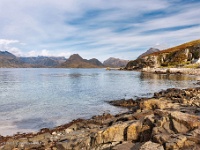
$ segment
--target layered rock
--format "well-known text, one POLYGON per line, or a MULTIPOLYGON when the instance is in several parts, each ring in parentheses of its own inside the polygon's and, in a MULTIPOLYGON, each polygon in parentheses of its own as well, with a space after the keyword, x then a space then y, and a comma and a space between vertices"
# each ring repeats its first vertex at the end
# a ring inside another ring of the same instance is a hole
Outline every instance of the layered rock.
POLYGON ((97 150, 108 149, 121 150, 119 149, 129 150, 133 149, 140 150, 169 150, 176 149, 187 150, 192 149, 196 150, 200 149, 200 88, 192 88, 184 90, 174 89, 170 89, 155 93, 152 98, 145 98, 139 99, 134 102, 131 99, 126 102, 123 100, 109 103, 121 107, 127 107, 131 110, 122 114, 118 114, 114 116, 110 114, 104 114, 100 116, 95 116, 88 120, 83 120, 81 119, 75 120, 68 124, 51 129, 42 129, 38 134, 20 134, 10 137, 0 137, 0 142, 1 146, 0 149, 32 149, 53 149, 57 150, 74 149, 97 150), (130 109, 132 107, 135 109, 130 109))

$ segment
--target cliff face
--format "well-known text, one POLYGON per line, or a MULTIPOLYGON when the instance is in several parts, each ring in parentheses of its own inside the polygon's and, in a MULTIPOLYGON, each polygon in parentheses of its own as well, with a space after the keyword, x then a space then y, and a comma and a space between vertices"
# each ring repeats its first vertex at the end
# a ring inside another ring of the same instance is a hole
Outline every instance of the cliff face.
POLYGON ((167 49, 162 51, 156 52, 153 53, 137 59, 133 61, 131 61, 126 65, 125 69, 129 70, 136 69, 140 69, 148 67, 152 68, 159 67, 181 67, 186 66, 193 63, 198 62, 198 61, 200 57, 200 40, 195 40, 197 41, 192 41, 178 46, 167 49))

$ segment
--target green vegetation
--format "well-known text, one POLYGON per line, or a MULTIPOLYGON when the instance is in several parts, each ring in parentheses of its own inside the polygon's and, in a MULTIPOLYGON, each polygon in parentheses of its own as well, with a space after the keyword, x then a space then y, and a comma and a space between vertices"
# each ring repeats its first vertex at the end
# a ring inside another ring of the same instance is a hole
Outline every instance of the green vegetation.
POLYGON ((157 52, 150 54, 148 55, 157 55, 165 53, 169 53, 178 51, 184 49, 191 47, 195 45, 200 44, 200 39, 198 40, 196 40, 182 44, 181 45, 170 48, 157 52))
POLYGON ((200 67, 200 64, 187 64, 189 65, 185 65, 184 68, 195 68, 193 69, 198 68, 200 67))

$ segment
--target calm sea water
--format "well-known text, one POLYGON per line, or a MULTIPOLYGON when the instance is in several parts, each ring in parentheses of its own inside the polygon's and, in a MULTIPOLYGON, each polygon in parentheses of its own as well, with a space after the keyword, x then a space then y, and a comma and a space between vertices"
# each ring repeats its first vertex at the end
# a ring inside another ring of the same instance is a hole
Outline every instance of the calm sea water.
POLYGON ((162 75, 144 74, 139 72, 117 71, 107 71, 104 69, 29 69, 1 69, 0 70, 0 135, 9 135, 18 132, 22 132, 37 131, 42 128, 48 127, 52 128, 52 127, 66 123, 74 119, 81 118, 90 118, 91 116, 101 114, 105 112, 111 113, 113 114, 125 111, 125 109, 114 107, 109 105, 104 101, 142 97, 151 96, 154 92, 173 87, 182 88, 193 87, 197 79, 195 76, 171 75, 162 75))

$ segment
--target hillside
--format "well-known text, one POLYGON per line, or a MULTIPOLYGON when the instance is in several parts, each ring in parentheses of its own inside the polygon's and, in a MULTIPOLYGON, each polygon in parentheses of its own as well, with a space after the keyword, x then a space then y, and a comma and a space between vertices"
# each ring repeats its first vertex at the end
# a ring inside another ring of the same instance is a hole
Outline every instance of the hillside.
POLYGON ((74 54, 70 56, 69 59, 68 59, 58 67, 67 68, 99 68, 103 67, 103 64, 99 61, 98 60, 93 58, 94 59, 86 60, 88 59, 83 59, 82 57, 77 54, 74 54))
POLYGON ((125 69, 129 70, 146 68, 147 67, 153 68, 162 67, 199 67, 198 63, 200 58, 200 40, 197 40, 186 43, 180 45, 157 52, 152 53, 137 59, 133 61, 131 61, 126 65, 125 69))
POLYGON ((127 65, 128 61, 129 60, 118 59, 120 58, 109 57, 111 58, 109 58, 103 62, 103 65, 107 67, 111 67, 115 68, 124 67, 127 65))

